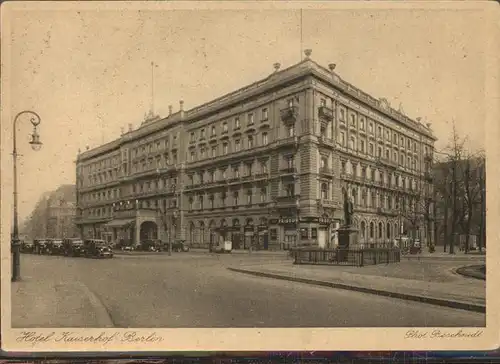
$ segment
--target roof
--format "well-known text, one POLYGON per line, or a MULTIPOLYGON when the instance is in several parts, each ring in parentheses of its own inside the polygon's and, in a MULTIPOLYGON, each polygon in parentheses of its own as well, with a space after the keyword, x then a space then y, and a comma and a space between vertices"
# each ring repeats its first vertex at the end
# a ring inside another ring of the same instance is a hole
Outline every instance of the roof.
POLYGON ((342 79, 334 72, 329 70, 307 57, 302 61, 287 68, 274 72, 267 77, 186 111, 177 112, 167 117, 144 123, 139 128, 128 132, 118 139, 82 153, 78 156, 78 160, 84 160, 100 154, 118 148, 122 141, 128 141, 163 129, 168 126, 183 121, 189 121, 221 109, 250 97, 266 92, 270 88, 275 87, 301 77, 311 74, 356 99, 384 114, 427 136, 433 140, 436 140, 430 129, 419 122, 408 117, 400 111, 392 108, 384 98, 377 99, 342 79))

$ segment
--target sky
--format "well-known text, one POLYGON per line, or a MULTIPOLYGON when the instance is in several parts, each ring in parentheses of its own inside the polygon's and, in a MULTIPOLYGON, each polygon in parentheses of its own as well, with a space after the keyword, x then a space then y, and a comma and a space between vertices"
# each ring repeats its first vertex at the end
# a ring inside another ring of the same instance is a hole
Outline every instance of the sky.
MULTIPOLYGON (((182 98, 186 110, 263 78, 273 72, 273 63, 278 62, 285 68, 301 61, 301 49, 312 48, 312 59, 322 65, 337 63, 336 71, 342 78, 377 98, 385 96, 396 110, 401 106, 408 116, 430 122, 438 141, 435 146, 439 149, 447 144, 453 120, 461 136, 468 138, 471 149, 483 148, 485 135, 485 43, 480 41, 485 32, 486 13, 469 8, 460 10, 399 8, 390 10, 369 6, 319 8, 309 3, 302 12, 302 38, 300 28, 300 12, 298 8, 274 6, 233 7, 227 10, 206 7, 177 9, 173 6, 137 9, 113 6, 96 9, 91 5, 69 7, 17 10, 9 13, 8 31, 1 29, 9 44, 3 46, 2 63, 9 79, 2 117, 8 112, 10 120, 2 119, 2 129, 12 131, 10 119, 20 110, 32 109, 41 116, 40 133, 43 146, 39 152, 31 151, 27 142, 31 127, 28 119, 20 120, 18 130, 19 162, 19 212, 21 219, 29 215, 42 193, 75 181, 75 161, 78 149, 92 148, 119 137, 121 128, 131 123, 136 127, 142 122, 151 105, 151 61, 157 64, 154 73, 154 108, 160 116, 166 116, 170 103, 177 111, 182 98)), ((2 139, 2 159, 11 152, 10 142, 5 135, 2 139)))

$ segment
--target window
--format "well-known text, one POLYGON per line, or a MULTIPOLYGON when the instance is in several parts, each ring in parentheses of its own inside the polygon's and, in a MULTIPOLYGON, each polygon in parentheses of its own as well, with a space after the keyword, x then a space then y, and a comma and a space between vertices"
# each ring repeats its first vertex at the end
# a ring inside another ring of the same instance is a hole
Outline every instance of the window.
POLYGON ((286 158, 287 164, 287 168, 291 169, 294 168, 294 157, 295 156, 291 155, 287 157, 286 158))
POLYGON ((325 157, 321 158, 320 166, 323 170, 323 168, 327 168, 327 159, 328 158, 325 157))
POLYGON ((366 178, 366 174, 367 170, 366 167, 362 167, 361 172, 361 176, 364 180, 366 178))
POLYGON ((247 116, 248 125, 253 125, 254 123, 254 115, 253 113, 249 113, 247 116))
POLYGON ((377 157, 381 158, 382 156, 382 147, 379 146, 377 150, 377 157))
POLYGON ((393 155, 394 162, 397 162, 398 158, 397 156, 397 152, 394 152, 393 155))
POLYGON ((235 129, 239 129, 240 127, 240 120, 238 116, 236 118, 235 116, 234 123, 234 127, 235 129))
POLYGON ((373 239, 374 237, 374 223, 372 222, 370 222, 370 238, 373 239))
POLYGON ((261 187, 260 194, 260 198, 262 203, 265 202, 266 202, 267 198, 267 191, 265 187, 263 187, 262 189, 261 187))
POLYGON ((402 153, 400 156, 400 165, 403 166, 404 166, 404 157, 402 153))
POLYGON ((214 195, 210 195, 209 200, 211 210, 212 209, 214 209, 214 195))
POLYGON ((353 114, 349 115, 351 116, 351 126, 355 127, 356 125, 355 115, 353 114))
POLYGON ((200 210, 203 210, 204 208, 204 200, 203 195, 199 195, 198 197, 199 205, 200 210))
POLYGON ((374 154, 374 147, 373 143, 369 143, 369 153, 372 157, 374 154))
POLYGON ((227 155, 228 153, 228 143, 223 143, 223 155, 227 155))
POLYGON ((390 134, 389 130, 386 130, 386 134, 385 132, 386 136, 386 140, 390 141, 390 134))
POLYGON ((385 154, 385 158, 388 160, 390 160, 390 153, 389 149, 386 149, 385 154))
POLYGON ((345 134, 344 132, 340 132, 340 142, 341 146, 345 146, 346 143, 345 138, 345 134))
POLYGON ((375 179, 376 174, 376 170, 372 169, 371 172, 371 180, 375 181, 376 177, 375 179))
POLYGON ((268 143, 268 135, 265 131, 263 134, 262 132, 262 145, 267 145, 268 143))
POLYGON ((328 185, 326 183, 322 183, 321 186, 321 198, 324 200, 328 199, 328 185))
POLYGON ((288 107, 290 108, 294 107, 294 99, 289 99, 288 102, 288 107))
POLYGON ((223 125, 223 132, 227 132, 228 131, 228 127, 227 122, 224 122, 223 125))
POLYGON ((346 163, 345 161, 341 161, 341 173, 345 174, 346 172, 346 163))
POLYGON ((195 161, 195 152, 193 149, 190 153, 190 161, 193 162, 195 161))
POLYGON ((359 122, 360 130, 365 130, 365 120, 364 118, 360 118, 359 122))
POLYGON ((235 143, 235 150, 236 152, 240 151, 241 148, 239 147, 241 147, 240 140, 236 140, 235 143))
POLYGON ((366 206, 366 200, 367 194, 365 190, 362 190, 361 197, 361 206, 366 206))
POLYGON ((223 180, 227 179, 227 170, 225 169, 224 168, 221 172, 222 178, 223 180))
POLYGON ((359 149, 362 153, 365 153, 365 142, 362 140, 360 140, 359 149))
POLYGON ((195 141, 195 134, 196 133, 192 132, 190 134, 190 141, 193 142, 195 141))
POLYGON ((369 124, 369 133, 372 134, 373 134, 373 124, 371 121, 369 124))
POLYGON ((317 232, 317 228, 311 228, 311 238, 313 239, 317 239, 318 234, 317 232))
POLYGON ((248 149, 254 148, 253 147, 254 145, 253 140, 253 136, 248 136, 248 149))
POLYGON ((407 166, 408 168, 411 167, 412 163, 411 164, 411 159, 408 155, 407 160, 407 166))
POLYGON ((251 176, 252 174, 252 164, 246 164, 246 176, 251 176))
POLYGON ((350 139, 349 144, 349 148, 354 150, 355 149, 356 141, 355 137, 351 136, 350 139))
POLYGON ((262 111, 262 120, 268 120, 268 110, 267 108, 263 108, 262 111))
POLYGON ((211 128, 211 135, 214 136, 216 135, 216 127, 214 124, 211 128))
POLYGON ((289 125, 287 130, 288 134, 288 137, 292 137, 295 136, 295 127, 293 125, 289 125))
POLYGON ((210 182, 214 182, 215 180, 215 171, 210 171, 210 182))
POLYGON ((393 143, 396 144, 397 142, 397 135, 395 132, 393 135, 393 143))
POLYGON ((322 98, 320 100, 320 106, 322 107, 326 107, 326 99, 322 98))
POLYGON ((189 199, 189 210, 193 210, 193 199, 191 196, 189 199))
POLYGON ((211 157, 216 157, 217 155, 217 148, 216 146, 212 146, 211 149, 211 157))
POLYGON ((404 137, 401 137, 400 141, 400 145, 403 146, 404 146, 404 137))
POLYGON ((382 137, 382 127, 380 126, 378 126, 378 134, 376 134, 380 137, 382 137))
POLYGON ((205 137, 205 129, 201 129, 200 135, 200 139, 204 139, 205 137))
POLYGON ((234 205, 234 206, 238 206, 239 204, 239 192, 237 191, 235 191, 233 195, 234 205))
POLYGON ((247 204, 250 205, 252 204, 252 190, 248 189, 250 190, 247 190, 247 204))
POLYGON ((206 148, 204 147, 202 147, 200 151, 201 157, 203 160, 206 156, 206 148))
POLYGON ((222 192, 221 195, 221 205, 224 206, 226 205, 226 199, 227 197, 226 192, 222 192))
POLYGON ((267 168, 267 164, 266 162, 262 162, 261 165, 261 172, 262 174, 266 174, 268 173, 267 168))
POLYGON ((294 184, 287 184, 285 190, 287 198, 288 197, 293 197, 295 195, 294 190, 294 184))
POLYGON ((345 120, 345 110, 341 108, 340 111, 340 119, 343 123, 345 120))

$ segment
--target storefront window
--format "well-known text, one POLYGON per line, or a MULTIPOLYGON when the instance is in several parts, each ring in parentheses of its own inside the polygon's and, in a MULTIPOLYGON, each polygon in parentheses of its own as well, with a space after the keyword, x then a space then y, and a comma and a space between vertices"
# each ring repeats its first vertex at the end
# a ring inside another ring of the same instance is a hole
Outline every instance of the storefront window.
POLYGON ((311 228, 311 238, 313 239, 317 239, 317 228, 311 228))

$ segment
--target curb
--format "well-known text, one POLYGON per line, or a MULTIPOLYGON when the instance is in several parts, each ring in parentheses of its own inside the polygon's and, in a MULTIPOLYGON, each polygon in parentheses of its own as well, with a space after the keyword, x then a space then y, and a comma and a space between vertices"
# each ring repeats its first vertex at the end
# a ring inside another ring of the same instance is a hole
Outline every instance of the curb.
POLYGON ((486 313, 486 307, 482 305, 471 303, 435 298, 417 295, 386 291, 363 287, 345 284, 295 277, 288 277, 277 274, 260 272, 234 268, 227 268, 228 270, 240 273, 262 277, 278 279, 326 287, 348 290, 388 297, 418 302, 464 310, 482 313, 486 313))
POLYGON ((96 318, 99 323, 99 328, 114 328, 115 326, 108 311, 99 298, 84 284, 79 282, 74 283, 82 290, 84 294, 89 300, 95 314, 96 318))
POLYGON ((486 281, 486 276, 479 272, 475 271, 476 268, 483 267, 483 265, 467 265, 469 266, 465 266, 454 269, 455 273, 463 276, 469 278, 486 281))

